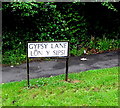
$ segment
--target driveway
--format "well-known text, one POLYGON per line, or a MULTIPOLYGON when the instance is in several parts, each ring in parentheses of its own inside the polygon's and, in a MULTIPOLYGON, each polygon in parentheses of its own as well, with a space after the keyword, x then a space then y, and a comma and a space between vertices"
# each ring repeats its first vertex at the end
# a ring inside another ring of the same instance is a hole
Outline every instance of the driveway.
MULTIPOLYGON (((107 52, 100 54, 85 55, 77 57, 70 57, 69 60, 69 68, 68 72, 70 73, 77 72, 81 72, 83 71, 96 69, 107 68, 118 66, 118 56, 120 53, 120 51, 109 51, 111 52, 107 52)), ((66 73, 65 72, 65 59, 53 59, 55 60, 47 61, 35 61, 30 62, 30 78, 34 78, 47 77, 54 76, 62 74, 66 73)), ((18 81, 22 80, 27 79, 27 74, 26 63, 22 64, 21 65, 12 67, 13 66, 3 66, 2 69, 2 83, 17 81, 18 81)))

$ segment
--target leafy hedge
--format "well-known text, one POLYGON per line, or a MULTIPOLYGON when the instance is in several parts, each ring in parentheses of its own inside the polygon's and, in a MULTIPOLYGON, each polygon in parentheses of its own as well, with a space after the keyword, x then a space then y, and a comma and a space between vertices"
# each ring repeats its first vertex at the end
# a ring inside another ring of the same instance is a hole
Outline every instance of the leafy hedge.
MULTIPOLYGON (((119 41, 117 38, 119 35, 119 27, 120 21, 118 17, 119 8, 115 9, 111 4, 107 7, 111 7, 112 11, 105 8, 100 3, 94 4, 96 3, 78 3, 80 2, 67 3, 45 2, 8 2, 4 2, 2 7, 3 7, 3 40, 3 49, 2 47, 3 55, 3 63, 14 64, 20 63, 20 62, 25 60, 26 54, 26 41, 62 41, 66 40, 70 42, 71 55, 81 55, 85 49, 89 50, 94 49, 96 49, 100 51, 102 50, 104 51, 110 49, 115 49, 118 47, 119 41), (94 41, 90 38, 93 37, 96 39, 94 41), (112 21, 114 22, 107 22, 107 20, 112 21), (102 19, 104 16, 104 14, 106 19, 102 19), (99 12, 99 15, 94 15, 99 12), (104 37, 104 34, 106 38, 101 38, 104 37), (108 13, 107 15, 104 13, 108 13)), ((104 6, 108 5, 105 2, 104 6)))

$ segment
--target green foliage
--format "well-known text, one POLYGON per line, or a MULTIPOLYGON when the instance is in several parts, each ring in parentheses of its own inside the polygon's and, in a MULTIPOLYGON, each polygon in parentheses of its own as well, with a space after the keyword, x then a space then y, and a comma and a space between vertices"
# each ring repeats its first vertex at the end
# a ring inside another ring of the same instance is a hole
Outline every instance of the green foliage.
MULTIPOLYGON (((12 13, 13 12, 17 12, 19 10, 23 12, 21 14, 19 11, 19 14, 16 15, 25 16, 31 16, 32 14, 32 16, 37 13, 38 13, 38 11, 33 9, 36 8, 36 9, 40 7, 43 3, 44 2, 38 2, 37 4, 29 1, 30 2, 14 2, 3 4, 3 10, 8 9, 6 8, 11 8, 12 13), (37 5, 41 4, 40 5, 40 6, 37 5)), ((43 8, 42 7, 42 9, 43 9, 43 8)))
MULTIPOLYGON (((71 55, 79 55, 83 54, 83 49, 86 47, 102 50, 106 50, 114 48, 117 48, 118 42, 119 41, 115 40, 114 41, 101 39, 101 36, 105 35, 107 39, 116 39, 119 35, 119 20, 117 17, 116 12, 112 14, 108 11, 104 11, 109 13, 107 17, 105 18, 109 17, 111 22, 109 24, 109 22, 104 25, 105 24, 100 24, 107 21, 102 19, 106 14, 104 14, 102 10, 98 11, 100 10, 95 6, 101 7, 101 3, 95 4, 90 4, 78 2, 65 3, 49 2, 35 2, 31 1, 33 2, 7 2, 2 4, 3 14, 3 63, 12 63, 14 64, 21 60, 22 60, 26 59, 21 54, 25 55, 26 48, 26 41, 60 41, 65 40, 70 42, 70 50, 71 55), (97 42, 90 41, 91 34, 99 39, 97 42), (100 13, 100 16, 96 17, 95 15, 92 15, 93 10, 91 9, 92 5, 95 11, 95 12, 100 13), (81 45, 81 43, 85 43, 85 47, 84 45, 80 50, 77 50, 77 45, 81 45), (115 20, 112 16, 115 14, 115 20), (111 29, 108 27, 111 26, 111 29), (88 40, 87 44, 86 40, 88 40), (19 58, 18 60, 18 56, 19 54, 19 58), (95 32, 96 34, 93 33, 95 32), (111 45, 109 44, 112 43, 111 45)), ((102 3, 105 7, 106 6, 107 6, 111 9, 115 8, 111 4, 107 5, 107 3, 102 3)))
POLYGON ((30 81, 31 87, 27 89, 27 81, 25 80, 18 82, 13 82, 0 84, 0 86, 2 89, 2 105, 5 106, 118 106, 118 67, 112 67, 114 68, 110 68, 95 70, 91 70, 84 72, 77 73, 73 73, 69 74, 69 79, 66 83, 64 80, 65 75, 60 75, 52 77, 47 78, 31 79, 30 81))
POLYGON ((6 51, 3 56, 3 62, 1 63, 5 64, 16 65, 20 64, 24 61, 26 60, 26 55, 24 51, 20 48, 17 48, 19 49, 8 51, 6 51))
POLYGON ((118 40, 103 38, 105 39, 100 39, 97 43, 97 44, 96 48, 102 51, 104 51, 112 49, 118 49, 120 44, 120 40, 118 40))
MULTIPOLYGON (((21 38, 17 37, 17 39, 14 35, 18 35, 19 33, 14 34, 12 33, 6 33, 6 35, 3 35, 3 44, 4 42, 3 46, 4 50, 3 48, 3 64, 9 64, 14 65, 19 64, 26 60, 26 42, 27 40, 31 41, 35 38, 34 37, 30 37, 30 33, 27 33, 23 35, 24 39, 24 42, 21 38), (9 37, 12 35, 13 35, 12 38, 9 37), (6 48, 9 46, 9 49, 6 48), (8 40, 10 41, 7 41, 8 40)), ((120 44, 120 40, 110 39, 105 38, 92 40, 87 42, 84 42, 84 41, 80 43, 77 43, 78 39, 74 39, 77 37, 71 37, 70 44, 70 55, 73 56, 79 56, 84 54, 84 50, 90 51, 88 52, 91 53, 89 54, 94 53, 89 50, 95 49, 99 50, 97 52, 101 51, 112 50, 118 49, 120 45, 118 44, 120 44), (85 44, 78 50, 77 45, 83 45, 81 44, 85 44)), ((50 41, 54 41, 55 39, 52 37, 50 35, 48 39, 45 38, 45 36, 41 36, 38 34, 39 39, 35 41, 46 41, 46 40, 50 41)), ((68 40, 67 37, 62 38, 64 39, 59 39, 59 36, 56 40, 59 41, 63 41, 68 40)))
POLYGON ((89 54, 96 53, 100 53, 102 50, 102 52, 105 51, 116 50, 120 48, 120 40, 118 39, 119 40, 111 39, 104 38, 102 39, 97 39, 86 42, 82 47, 82 43, 80 44, 81 46, 80 48, 74 47, 70 50, 70 54, 73 56, 79 56, 84 54, 84 50, 86 50, 86 53, 89 54))
POLYGON ((84 49, 85 51, 84 47, 79 50, 78 51, 76 47, 74 47, 74 48, 70 50, 70 55, 73 56, 79 56, 84 54, 84 49))
POLYGON ((107 8, 112 10, 118 12, 118 11, 114 6, 113 4, 107 1, 105 2, 100 3, 102 4, 102 5, 107 7, 107 8))

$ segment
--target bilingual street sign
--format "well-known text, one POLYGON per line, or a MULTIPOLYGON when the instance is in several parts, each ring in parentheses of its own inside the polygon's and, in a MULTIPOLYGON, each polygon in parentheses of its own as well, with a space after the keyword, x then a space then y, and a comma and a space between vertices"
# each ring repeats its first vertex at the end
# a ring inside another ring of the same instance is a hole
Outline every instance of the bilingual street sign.
POLYGON ((27 42, 27 74, 28 88, 29 86, 29 58, 40 57, 62 57, 66 58, 66 74, 65 79, 67 82, 68 78, 68 67, 69 51, 69 42, 67 41, 57 41, 59 42, 55 41, 56 42, 52 41, 54 42, 27 42))
POLYGON ((68 42, 38 42, 34 43, 28 43, 28 57, 67 57, 68 55, 68 42))

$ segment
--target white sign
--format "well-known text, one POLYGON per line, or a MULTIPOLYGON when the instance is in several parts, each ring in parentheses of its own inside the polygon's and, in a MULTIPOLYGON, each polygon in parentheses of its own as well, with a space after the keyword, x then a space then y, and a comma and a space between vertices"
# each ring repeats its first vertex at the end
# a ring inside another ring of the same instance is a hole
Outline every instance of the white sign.
POLYGON ((63 57, 68 56, 68 42, 39 42, 31 43, 32 42, 28 43, 28 57, 63 57))

